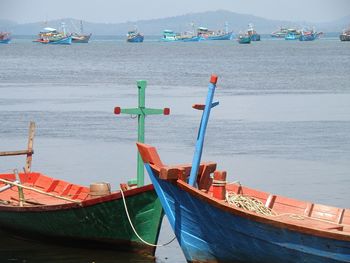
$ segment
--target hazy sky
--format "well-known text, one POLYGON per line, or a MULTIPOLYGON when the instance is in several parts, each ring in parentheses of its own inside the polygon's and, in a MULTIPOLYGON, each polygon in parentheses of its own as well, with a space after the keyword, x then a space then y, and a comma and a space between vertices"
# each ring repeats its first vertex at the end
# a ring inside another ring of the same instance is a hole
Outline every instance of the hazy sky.
POLYGON ((160 18, 198 12, 221 9, 241 13, 254 15, 272 19, 296 21, 325 22, 340 18, 345 16, 350 15, 350 0, 0 0, 0 19, 9 19, 20 23, 35 22, 55 19, 60 18, 74 18, 94 22, 107 22, 111 23, 131 21, 146 19, 160 18))

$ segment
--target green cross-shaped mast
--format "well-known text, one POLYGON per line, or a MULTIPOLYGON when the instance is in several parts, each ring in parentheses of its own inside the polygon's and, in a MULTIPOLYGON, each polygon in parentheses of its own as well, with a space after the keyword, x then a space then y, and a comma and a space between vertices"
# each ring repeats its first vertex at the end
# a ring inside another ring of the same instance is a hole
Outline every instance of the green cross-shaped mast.
MULTIPOLYGON (((144 143, 145 137, 145 119, 146 115, 155 115, 159 114, 170 115, 170 108, 159 109, 145 108, 145 91, 147 82, 143 80, 137 81, 138 93, 138 108, 121 109, 120 107, 115 107, 114 112, 115 114, 119 114, 123 113, 127 114, 136 115, 138 116, 138 142, 144 143)), ((144 165, 141 157, 139 153, 137 155, 137 186, 144 186, 144 165)))

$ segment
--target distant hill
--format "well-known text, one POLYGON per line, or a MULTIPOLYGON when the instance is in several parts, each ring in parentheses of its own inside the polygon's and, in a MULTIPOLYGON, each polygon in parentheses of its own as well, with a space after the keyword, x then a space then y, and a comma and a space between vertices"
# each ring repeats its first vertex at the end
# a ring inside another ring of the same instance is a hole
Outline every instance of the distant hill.
MULTIPOLYGON (((124 35, 129 29, 133 29, 136 24, 140 31, 147 35, 160 35, 163 29, 171 29, 178 32, 186 31, 192 29, 191 22, 197 27, 202 26, 212 29, 224 29, 224 25, 227 21, 230 30, 237 32, 246 30, 249 23, 254 24, 257 31, 263 34, 268 34, 282 26, 291 27, 309 27, 314 26, 318 31, 329 32, 340 32, 350 25, 350 15, 341 19, 325 23, 313 23, 305 21, 293 22, 292 21, 272 20, 246 14, 240 14, 228 11, 221 10, 198 13, 191 13, 179 16, 157 19, 133 21, 122 23, 93 23, 84 21, 84 31, 93 33, 95 35, 124 35)), ((67 30, 71 32, 78 31, 80 22, 79 20, 68 18, 43 22, 20 24, 6 20, 0 20, 0 31, 5 30, 10 31, 14 34, 19 35, 35 35, 43 28, 48 26, 51 27, 59 28, 62 22, 65 22, 67 30)))

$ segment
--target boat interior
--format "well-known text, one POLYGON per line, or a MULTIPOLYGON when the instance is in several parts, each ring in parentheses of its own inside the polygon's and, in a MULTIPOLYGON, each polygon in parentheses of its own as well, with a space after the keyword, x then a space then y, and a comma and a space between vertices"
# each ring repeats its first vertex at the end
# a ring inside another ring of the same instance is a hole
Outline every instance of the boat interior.
POLYGON ((61 180, 51 178, 40 173, 32 172, 28 173, 24 173, 0 174, 0 205, 15 206, 19 206, 22 202, 22 206, 45 205, 56 205, 69 203, 80 202, 90 198, 90 188, 71 183, 61 180), (20 188, 24 192, 21 194, 20 188))

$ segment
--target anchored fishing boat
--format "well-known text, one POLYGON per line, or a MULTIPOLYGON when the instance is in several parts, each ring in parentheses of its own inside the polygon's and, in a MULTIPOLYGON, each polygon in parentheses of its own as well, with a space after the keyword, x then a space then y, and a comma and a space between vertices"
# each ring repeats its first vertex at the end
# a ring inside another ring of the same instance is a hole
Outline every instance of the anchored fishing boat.
POLYGON ((34 42, 36 42, 44 44, 51 44, 70 45, 72 42, 72 36, 70 35, 68 35, 64 32, 58 32, 56 29, 48 27, 46 28, 45 28, 38 34, 39 38, 33 41, 34 42))
POLYGON ((300 38, 301 32, 300 30, 292 29, 288 29, 288 31, 286 35, 285 36, 285 40, 298 40, 300 38))
POLYGON ((11 33, 7 32, 0 32, 0 44, 8 44, 11 40, 11 33))
POLYGON ((251 37, 247 34, 245 34, 241 33, 240 35, 239 33, 237 40, 239 44, 250 44, 251 42, 251 37))
POLYGON ((299 38, 300 41, 313 41, 318 38, 324 33, 320 32, 316 32, 316 31, 312 29, 313 30, 303 30, 302 29, 301 34, 299 38))
POLYGON ((304 262, 331 263, 350 262, 350 209, 345 209, 297 200, 243 186, 239 183, 226 183, 226 172, 216 170, 216 163, 210 162, 200 163, 206 129, 211 109, 217 105, 213 100, 217 80, 217 76, 212 76, 205 105, 195 104, 194 108, 203 111, 192 164, 186 165, 164 165, 155 148, 138 142, 137 146, 144 162, 148 173, 159 197, 167 217, 188 262, 248 262, 271 263, 284 262, 291 263, 304 262))
POLYGON ((140 43, 144 41, 144 35, 138 32, 137 28, 135 28, 135 29, 128 32, 127 37, 127 42, 136 43, 140 43))
POLYGON ((197 36, 202 38, 204 40, 232 40, 233 36, 233 31, 229 32, 228 28, 228 24, 226 22, 225 26, 225 30, 221 30, 215 31, 207 29, 209 28, 203 27, 199 27, 197 30, 197 36))
POLYGON ((250 37, 252 42, 253 41, 260 41, 260 37, 261 38, 259 34, 255 31, 253 24, 250 23, 248 26, 249 26, 247 32, 247 33, 250 37))
MULTIPOLYGON (((112 191, 109 183, 93 183, 89 186, 83 186, 48 176, 42 173, 30 171, 33 152, 34 123, 31 123, 27 150, 22 151, 0 152, 0 156, 21 155, 27 155, 26 164, 24 172, 20 173, 16 170, 10 173, 0 174, 0 228, 16 235, 21 235, 34 239, 41 239, 68 244, 72 243, 83 247, 87 246, 129 251, 149 256, 154 256, 162 220, 164 214, 161 205, 152 185, 144 185, 144 170, 143 163, 138 153, 137 179, 120 185, 120 190, 112 191)), ((139 116, 138 141, 144 142, 144 128, 146 115, 162 114, 169 115, 169 109, 154 109, 145 107, 145 95, 146 81, 138 81, 139 99, 139 108, 123 109, 116 107, 114 111, 115 114, 125 113, 139 116)))
POLYGON ((197 42, 203 40, 201 37, 193 35, 193 32, 177 33, 176 33, 172 30, 171 30, 168 29, 163 31, 163 35, 161 39, 161 41, 168 42, 173 42, 177 41, 184 42, 197 42))
POLYGON ((80 31, 79 33, 75 32, 71 34, 72 39, 72 43, 88 43, 91 37, 92 33, 88 34, 84 34, 83 22, 81 20, 80 22, 80 31))
POLYGON ((350 41, 350 28, 346 29, 344 29, 342 33, 339 37, 341 41, 350 41))
POLYGON ((271 37, 276 38, 285 38, 286 34, 288 33, 288 29, 286 28, 281 27, 280 29, 275 31, 270 34, 271 37))

